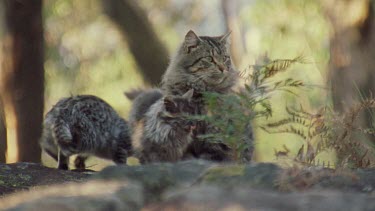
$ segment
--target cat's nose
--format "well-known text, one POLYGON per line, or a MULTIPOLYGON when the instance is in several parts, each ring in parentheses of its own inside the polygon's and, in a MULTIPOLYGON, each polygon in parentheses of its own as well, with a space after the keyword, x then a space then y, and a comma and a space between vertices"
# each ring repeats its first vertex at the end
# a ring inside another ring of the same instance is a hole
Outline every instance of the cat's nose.
POLYGON ((223 73, 227 72, 228 71, 227 67, 226 67, 223 65, 218 65, 219 70, 223 73))

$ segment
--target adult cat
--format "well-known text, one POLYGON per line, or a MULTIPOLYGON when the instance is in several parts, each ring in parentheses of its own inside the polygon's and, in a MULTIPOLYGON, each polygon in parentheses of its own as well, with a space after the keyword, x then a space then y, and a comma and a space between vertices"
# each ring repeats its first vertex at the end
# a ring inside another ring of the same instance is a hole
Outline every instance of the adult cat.
MULTIPOLYGON (((204 36, 197 36, 191 29, 185 36, 184 41, 175 55, 172 59, 162 79, 162 85, 161 90, 155 89, 152 91, 146 91, 143 97, 136 98, 134 103, 138 107, 133 107, 129 119, 134 119, 135 123, 139 117, 140 112, 139 108, 147 108, 157 101, 156 95, 182 95, 192 88, 194 91, 193 101, 196 106, 196 114, 201 115, 207 113, 202 93, 207 92, 213 92, 223 94, 230 93, 238 78, 238 73, 232 63, 229 48, 230 44, 229 39, 229 33, 225 35, 216 37, 204 36), (152 100, 144 99, 147 95, 152 100), (138 115, 138 117, 133 118, 134 115, 138 115), (144 102, 141 106, 139 102, 144 102)), ((207 141, 202 141, 199 137, 206 134, 212 133, 216 130, 210 125, 204 122, 197 125, 194 136, 194 140, 189 146, 185 154, 184 158, 200 158, 217 161, 227 161, 232 159, 231 155, 232 151, 225 143, 214 143, 207 141)), ((245 141, 251 146, 253 140, 251 126, 249 125, 245 141)), ((252 146, 246 152, 246 160, 251 160, 252 146)), ((128 92, 128 96, 132 95, 128 92)))

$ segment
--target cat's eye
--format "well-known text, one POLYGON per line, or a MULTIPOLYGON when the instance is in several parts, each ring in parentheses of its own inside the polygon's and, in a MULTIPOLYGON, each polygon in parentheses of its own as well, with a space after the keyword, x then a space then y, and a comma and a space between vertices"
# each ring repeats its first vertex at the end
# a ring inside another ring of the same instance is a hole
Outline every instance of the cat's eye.
POLYGON ((214 60, 212 56, 209 56, 205 57, 205 61, 206 60, 210 62, 213 62, 214 60))
POLYGON ((212 62, 207 61, 203 60, 201 62, 201 66, 208 67, 212 65, 212 62))
POLYGON ((229 56, 225 56, 224 58, 224 62, 226 65, 230 65, 231 63, 231 58, 229 56))

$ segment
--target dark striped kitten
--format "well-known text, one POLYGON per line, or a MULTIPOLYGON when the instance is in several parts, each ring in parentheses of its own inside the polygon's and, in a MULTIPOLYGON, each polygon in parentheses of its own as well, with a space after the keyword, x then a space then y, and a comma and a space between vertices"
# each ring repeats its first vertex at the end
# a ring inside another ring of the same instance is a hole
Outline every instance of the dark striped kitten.
POLYGON ((40 143, 43 150, 44 150, 58 162, 58 169, 68 169, 69 159, 70 155, 78 154, 75 164, 76 168, 85 169, 84 163, 88 155, 94 155, 99 157, 113 160, 116 164, 126 164, 126 160, 131 151, 131 142, 129 134, 129 130, 127 122, 119 116, 111 106, 101 99, 95 96, 87 95, 81 95, 62 99, 46 114, 43 127, 43 134, 40 143))
POLYGON ((181 160, 188 146, 193 141, 192 137, 196 122, 191 119, 191 115, 195 114, 195 110, 196 106, 192 103, 193 90, 190 90, 181 96, 166 96, 160 99, 152 105, 142 118, 138 120, 136 125, 132 128, 133 133, 132 137, 135 153, 141 163, 162 162, 175 162, 181 160))

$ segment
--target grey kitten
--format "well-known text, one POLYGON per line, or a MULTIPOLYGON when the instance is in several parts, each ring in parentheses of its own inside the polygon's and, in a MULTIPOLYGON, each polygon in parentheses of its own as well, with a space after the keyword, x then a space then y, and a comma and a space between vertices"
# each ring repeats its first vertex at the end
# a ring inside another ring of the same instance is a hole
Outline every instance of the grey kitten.
POLYGON ((78 154, 75 164, 76 168, 85 169, 84 163, 88 155, 94 155, 99 157, 113 160, 116 164, 126 164, 126 159, 131 153, 132 149, 128 125, 126 121, 120 117, 112 107, 100 98, 90 95, 81 95, 62 99, 46 114, 43 127, 43 133, 40 143, 42 148, 58 162, 58 169, 68 169, 69 158, 71 155, 78 154))
MULTIPOLYGON (((176 54, 172 60, 166 72, 163 77, 162 84, 162 89, 165 94, 181 95, 190 89, 194 89, 195 93, 193 100, 197 107, 197 114, 207 114, 204 101, 202 97, 202 92, 212 92, 224 94, 230 93, 232 88, 236 83, 239 76, 232 63, 229 50, 229 33, 225 35, 216 37, 198 36, 191 30, 186 35, 184 41, 176 54)), ((214 128, 206 123, 202 122, 197 126, 195 140, 190 145, 184 157, 191 157, 207 159, 217 161, 224 161, 231 160, 231 155, 232 151, 225 143, 212 143, 208 141, 200 141, 198 136, 216 132, 214 128)), ((253 141, 251 125, 248 126, 249 130, 245 140, 251 147, 253 141)), ((244 156, 249 160, 254 149, 250 147, 245 150, 248 155, 244 156)))
POLYGON ((133 143, 137 156, 141 163, 160 162, 175 162, 182 159, 186 149, 193 139, 193 132, 195 128, 195 121, 191 119, 191 115, 195 114, 196 106, 192 103, 193 90, 190 90, 181 96, 166 96, 154 103, 144 115, 144 117, 137 122, 133 129, 133 133, 132 137, 133 143))

